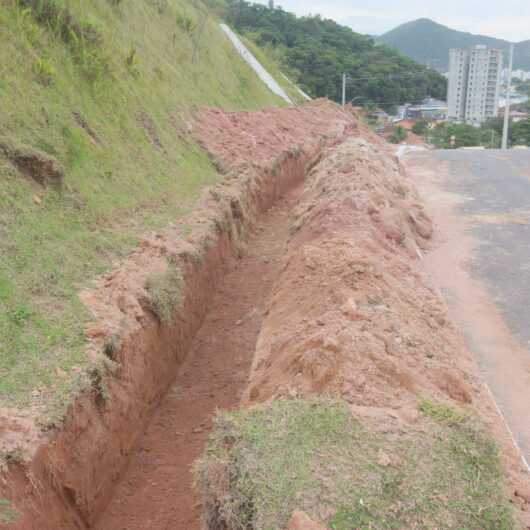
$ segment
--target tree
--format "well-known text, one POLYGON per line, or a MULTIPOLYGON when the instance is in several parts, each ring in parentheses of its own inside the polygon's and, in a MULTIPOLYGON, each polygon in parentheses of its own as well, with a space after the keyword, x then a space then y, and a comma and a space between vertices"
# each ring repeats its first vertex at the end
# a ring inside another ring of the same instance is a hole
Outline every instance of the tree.
POLYGON ((446 96, 447 82, 444 77, 406 57, 387 45, 376 45, 372 38, 356 33, 349 28, 319 16, 299 17, 280 8, 270 9, 270 5, 255 4, 242 0, 225 0, 226 5, 225 18, 230 25, 254 41, 260 46, 271 46, 275 57, 279 57, 283 66, 304 90, 315 97, 327 97, 339 103, 342 96, 341 90, 342 74, 346 71, 350 80, 347 93, 347 99, 355 98, 359 102, 373 101, 377 106, 388 110, 400 103, 420 100, 428 96, 442 98, 446 96))
POLYGON ((513 124, 510 131, 510 141, 512 145, 523 145, 530 146, 530 119, 526 119, 521 121, 514 123, 513 124))
POLYGON ((453 147, 457 148, 462 147, 470 147, 483 145, 482 142, 482 132, 480 129, 467 124, 455 124, 441 123, 434 130, 431 138, 433 144, 437 147, 447 149, 453 147), (454 135, 455 142, 453 146, 451 143, 451 139, 454 135))
POLYGON ((425 119, 421 119, 414 124, 412 128, 412 132, 417 135, 420 136, 424 135, 427 130, 429 125, 429 121, 425 119))
POLYGON ((398 125, 394 129, 393 134, 389 137, 389 141, 394 144, 398 144, 404 141, 407 137, 407 133, 406 131, 403 127, 398 125))

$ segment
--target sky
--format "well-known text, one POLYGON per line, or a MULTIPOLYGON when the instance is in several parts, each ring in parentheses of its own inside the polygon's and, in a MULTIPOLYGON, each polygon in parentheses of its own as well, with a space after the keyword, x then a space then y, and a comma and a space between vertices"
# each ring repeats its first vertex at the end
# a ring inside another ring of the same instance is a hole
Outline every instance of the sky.
MULTIPOLYGON (((359 33, 379 35, 403 23, 422 17, 427 17, 454 29, 501 38, 512 41, 530 40, 530 0, 525 0, 275 0, 276 5, 282 6, 285 10, 294 12, 299 15, 319 14, 351 27, 359 33)), ((268 0, 254 0, 267 5, 268 0)))

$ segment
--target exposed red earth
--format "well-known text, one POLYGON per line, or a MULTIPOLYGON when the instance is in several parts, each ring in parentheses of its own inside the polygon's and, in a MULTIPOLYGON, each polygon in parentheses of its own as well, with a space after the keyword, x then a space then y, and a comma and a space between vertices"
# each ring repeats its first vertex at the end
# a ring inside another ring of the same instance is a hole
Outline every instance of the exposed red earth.
MULTIPOLYGON (((204 195, 191 216, 160 233, 144 238, 139 248, 81 297, 95 314, 87 333, 90 338, 90 356, 99 357, 110 339, 119 335, 119 348, 111 354, 117 369, 105 379, 109 393, 103 402, 95 390, 79 397, 69 410, 63 429, 27 443, 28 462, 12 466, 0 487, 0 495, 12 499, 21 517, 10 529, 200 529, 201 502, 192 487, 191 466, 202 451, 216 407, 229 408, 286 396, 300 397, 328 392, 342 397, 362 414, 383 411, 413 422, 417 397, 423 394, 476 409, 501 444, 512 493, 528 491, 518 455, 481 380, 475 362, 426 273, 420 258, 431 247, 432 225, 417 194, 387 144, 356 119, 354 114, 324 100, 295 108, 236 113, 207 109, 198 114, 191 130, 226 176, 222 183, 204 195), (168 323, 158 318, 149 304, 146 284, 152 275, 166 271, 169 263, 182 271, 182 302, 168 323)), ((294 514, 289 528, 311 528, 302 513, 294 514)), ((530 506, 521 495, 513 500, 522 511, 530 506)))
POLYGON ((91 390, 78 397, 69 409, 62 428, 52 433, 42 433, 35 427, 31 413, 7 410, 3 417, 10 427, 1 432, 0 446, 16 443, 25 456, 24 463, 11 464, 0 485, 0 495, 13 501, 20 518, 10 528, 61 529, 91 527, 106 508, 152 414, 174 379, 179 367, 188 355, 193 340, 210 308, 212 297, 234 258, 241 255, 260 217, 279 199, 303 181, 307 168, 317 160, 325 146, 336 144, 349 134, 361 134, 352 115, 329 102, 318 101, 299 108, 273 109, 263 112, 232 114, 216 110, 205 110, 198 117, 193 132, 204 144, 226 173, 222 183, 211 190, 206 190, 191 216, 160 233, 144 237, 138 249, 99 281, 95 290, 82 293, 82 299, 93 312, 94 319, 87 329, 90 345, 87 355, 112 365, 112 372, 105 377, 106 395, 102 401, 96 380, 91 390), (152 312, 146 288, 149 278, 167 270, 169 264, 179 267, 182 277, 180 308, 169 322, 163 322, 152 312), (102 352, 110 350, 105 346, 117 337, 119 341, 108 362, 102 352), (221 157, 219 153, 230 151, 241 155, 221 157))

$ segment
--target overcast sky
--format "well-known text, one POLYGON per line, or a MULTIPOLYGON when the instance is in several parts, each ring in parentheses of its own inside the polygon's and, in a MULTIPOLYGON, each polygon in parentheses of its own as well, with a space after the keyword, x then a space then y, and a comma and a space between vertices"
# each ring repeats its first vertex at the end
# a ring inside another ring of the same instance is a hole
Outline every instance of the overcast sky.
MULTIPOLYGON (((426 17, 458 30, 482 34, 514 41, 530 40, 530 0, 524 0, 276 0, 276 4, 281 6, 286 10, 300 14, 319 14, 343 24, 351 26, 357 32, 377 35, 387 31, 402 23, 422 17, 426 17)), ((255 0, 265 4, 268 0, 255 0)))

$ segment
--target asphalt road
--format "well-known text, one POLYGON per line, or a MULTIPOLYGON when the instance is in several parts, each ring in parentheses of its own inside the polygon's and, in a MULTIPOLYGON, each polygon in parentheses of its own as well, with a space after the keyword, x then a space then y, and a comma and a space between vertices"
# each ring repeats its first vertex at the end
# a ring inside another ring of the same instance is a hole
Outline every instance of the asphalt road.
POLYGON ((458 207, 460 215, 473 216, 472 234, 479 243, 470 264, 473 274, 484 281, 510 329, 524 344, 530 344, 530 150, 515 150, 506 152, 494 150, 480 151, 456 151, 437 151, 434 157, 449 163, 449 176, 445 184, 447 189, 468 199, 458 207))
POLYGON ((453 318, 462 331, 482 370, 484 377, 526 460, 530 465, 530 150, 499 151, 495 150, 455 150, 451 151, 427 151, 406 155, 406 163, 410 175, 418 186, 429 211, 436 221, 439 240, 435 249, 426 256, 426 265, 449 305, 453 318))

